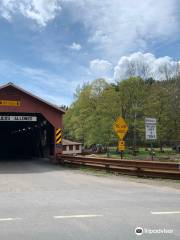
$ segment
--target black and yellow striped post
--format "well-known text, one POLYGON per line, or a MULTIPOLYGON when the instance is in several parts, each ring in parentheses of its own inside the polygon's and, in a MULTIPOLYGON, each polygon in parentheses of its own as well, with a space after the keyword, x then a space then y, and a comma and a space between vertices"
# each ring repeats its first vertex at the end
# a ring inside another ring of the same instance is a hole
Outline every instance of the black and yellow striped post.
POLYGON ((56 130, 56 145, 58 145, 62 144, 62 130, 63 129, 59 128, 57 129, 56 130))

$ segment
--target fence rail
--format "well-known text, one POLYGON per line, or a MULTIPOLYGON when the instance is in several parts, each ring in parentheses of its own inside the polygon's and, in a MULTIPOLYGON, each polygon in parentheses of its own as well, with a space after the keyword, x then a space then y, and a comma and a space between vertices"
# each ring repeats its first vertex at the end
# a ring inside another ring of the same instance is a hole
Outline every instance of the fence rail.
POLYGON ((80 156, 60 155, 60 153, 57 157, 59 163, 63 164, 80 165, 84 165, 93 167, 98 168, 105 169, 109 171, 117 172, 131 175, 135 175, 141 177, 157 177, 161 178, 178 179, 180 180, 180 163, 168 162, 152 161, 130 160, 121 160, 108 158, 96 158, 80 156))

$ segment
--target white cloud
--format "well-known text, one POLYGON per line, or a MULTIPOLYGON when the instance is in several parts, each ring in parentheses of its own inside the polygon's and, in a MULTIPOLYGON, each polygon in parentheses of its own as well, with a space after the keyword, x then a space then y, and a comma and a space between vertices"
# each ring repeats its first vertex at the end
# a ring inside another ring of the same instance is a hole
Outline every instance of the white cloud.
POLYGON ((114 69, 114 79, 117 81, 123 79, 125 79, 131 76, 140 76, 144 78, 152 77, 158 80, 168 79, 176 74, 177 74, 179 62, 173 61, 169 56, 159 57, 161 58, 156 58, 153 54, 149 53, 136 52, 128 56, 125 56, 121 57, 117 65, 114 69))
POLYGON ((46 26, 46 25, 50 20, 54 19, 57 13, 57 12, 61 10, 60 1, 58 0, 8 0, 1 0, 0 7, 0 15, 10 21, 12 20, 13 16, 20 13, 21 14, 25 17, 33 20, 38 24, 41 26, 46 26))
MULTIPOLYGON (((74 21, 78 21, 86 27, 88 34, 88 41, 95 49, 103 52, 103 58, 107 58, 114 62, 117 61, 120 56, 135 51, 146 51, 149 45, 164 42, 170 38, 172 40, 179 36, 178 4, 179 4, 177 0, 141 0, 137 1, 133 0, 106 0, 102 1, 94 0, 1 0, 0 5, 0 14, 5 18, 9 20, 12 19, 15 14, 21 14, 26 17, 35 21, 41 26, 45 26, 49 21, 54 19, 60 10, 66 9, 66 11, 69 11, 70 20, 74 21)), ((76 50, 79 50, 77 46, 75 46, 76 50)))
POLYGON ((82 49, 80 48, 82 48, 80 44, 73 42, 70 46, 69 45, 70 49, 78 51, 82 49))
POLYGON ((109 61, 100 59, 95 59, 90 62, 90 67, 89 65, 91 72, 95 75, 99 77, 106 76, 107 76, 111 69, 112 69, 112 65, 109 61))
POLYGON ((102 1, 92 0, 65 0, 69 3, 69 8, 74 19, 83 23, 86 27, 89 33, 89 43, 93 43, 96 48, 103 51, 103 56, 107 58, 111 57, 111 60, 117 60, 121 55, 129 53, 133 51, 146 50, 148 45, 167 40, 171 37, 171 40, 178 36, 178 32, 177 5, 178 4, 176 0, 141 0, 137 1, 133 0, 106 0, 102 1), (80 11, 80 15, 76 13, 80 11))

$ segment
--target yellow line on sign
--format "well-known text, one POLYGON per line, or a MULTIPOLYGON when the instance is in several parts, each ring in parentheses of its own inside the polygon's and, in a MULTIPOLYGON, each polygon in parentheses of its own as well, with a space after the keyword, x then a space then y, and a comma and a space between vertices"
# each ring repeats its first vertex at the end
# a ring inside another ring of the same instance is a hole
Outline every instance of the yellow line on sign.
POLYGON ((56 131, 56 135, 61 132, 61 129, 57 129, 56 131))

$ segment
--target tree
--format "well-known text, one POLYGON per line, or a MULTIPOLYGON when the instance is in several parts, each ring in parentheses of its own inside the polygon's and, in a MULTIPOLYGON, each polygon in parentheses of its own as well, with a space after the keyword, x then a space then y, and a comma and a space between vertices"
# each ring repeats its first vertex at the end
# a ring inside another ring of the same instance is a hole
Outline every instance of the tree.
POLYGON ((127 122, 129 127, 129 131, 128 136, 132 139, 133 149, 136 150, 137 140, 137 138, 138 134, 140 138, 142 127, 143 111, 143 107, 145 99, 147 93, 146 90, 147 86, 142 78, 136 77, 132 77, 119 83, 119 90, 121 106, 121 116, 125 118, 127 122))
POLYGON ((82 140, 85 145, 89 146, 95 143, 104 143, 106 142, 105 138, 106 134, 104 132, 105 128, 103 126, 104 121, 102 121, 102 117, 99 110, 98 103, 99 105, 99 100, 104 92, 104 91, 108 86, 107 82, 103 79, 98 79, 92 83, 84 85, 82 89, 78 89, 76 93, 76 100, 69 109, 66 115, 64 120, 65 124, 64 125, 66 137, 67 136, 81 140, 82 140))
POLYGON ((180 78, 177 74, 174 78, 162 81, 157 81, 151 78, 146 80, 139 77, 130 77, 130 78, 116 83, 110 84, 103 79, 98 79, 90 83, 85 84, 77 89, 74 96, 74 102, 69 108, 64 119, 64 133, 65 137, 82 141, 86 146, 90 146, 93 144, 102 144, 108 147, 111 144, 115 142, 117 138, 113 130, 113 124, 118 116, 122 116, 127 122, 129 129, 127 137, 128 144, 133 146, 134 151, 137 145, 141 145, 145 143, 145 128, 144 117, 153 117, 157 119, 158 143, 162 149, 163 144, 168 144, 180 140, 180 78))
POLYGON ((157 135, 158 141, 160 145, 161 151, 162 151, 163 144, 167 142, 168 137, 169 133, 168 134, 169 118, 170 98, 169 86, 166 84, 165 86, 163 82, 155 82, 154 84, 149 87, 149 93, 146 99, 146 101, 144 107, 144 113, 146 117, 150 117, 158 119, 157 120, 157 135))

